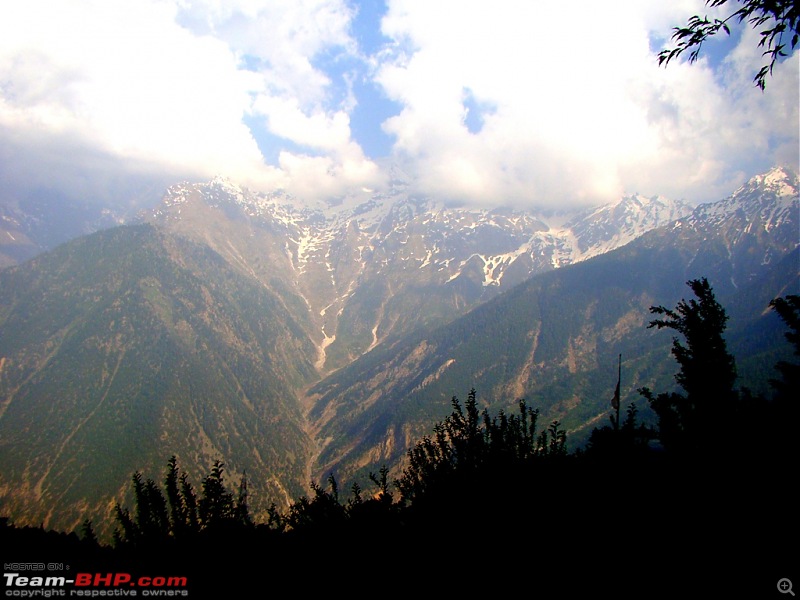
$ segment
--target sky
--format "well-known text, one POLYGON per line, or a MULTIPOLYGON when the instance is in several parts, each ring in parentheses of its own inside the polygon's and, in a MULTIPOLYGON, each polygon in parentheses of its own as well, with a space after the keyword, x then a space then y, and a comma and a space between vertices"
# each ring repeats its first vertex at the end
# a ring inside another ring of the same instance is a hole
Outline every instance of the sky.
POLYGON ((722 199, 752 176, 780 164, 799 168, 798 55, 794 53, 776 67, 764 93, 752 84, 763 61, 756 31, 744 26, 725 39, 707 41, 698 62, 675 61, 659 67, 656 54, 668 44, 672 29, 694 14, 711 14, 702 0, 639 0, 548 2, 533 0, 28 0, 4 0, 0 42, 0 195, 23 197, 44 191, 102 201, 157 195, 170 183, 207 180, 219 175, 258 191, 286 190, 301 201, 329 201, 388 190, 394 168, 406 173, 413 192, 447 202, 479 206, 560 207, 606 203, 629 193, 664 196, 698 203, 722 199))

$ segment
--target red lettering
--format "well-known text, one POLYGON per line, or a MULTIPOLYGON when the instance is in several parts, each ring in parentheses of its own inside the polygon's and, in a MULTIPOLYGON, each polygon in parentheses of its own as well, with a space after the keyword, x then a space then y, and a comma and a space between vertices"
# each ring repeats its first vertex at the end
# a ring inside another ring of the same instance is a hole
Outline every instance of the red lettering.
POLYGON ((92 574, 88 573, 78 573, 75 578, 75 586, 87 586, 91 585, 92 581, 92 574))

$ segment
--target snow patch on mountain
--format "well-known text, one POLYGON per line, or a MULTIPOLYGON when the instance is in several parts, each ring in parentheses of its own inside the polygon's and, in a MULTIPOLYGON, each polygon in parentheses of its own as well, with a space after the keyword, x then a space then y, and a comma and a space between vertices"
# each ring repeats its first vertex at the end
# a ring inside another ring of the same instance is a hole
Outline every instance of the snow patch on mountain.
POLYGON ((797 222, 797 176, 788 170, 777 169, 755 178, 721 202, 695 207, 685 202, 633 193, 606 205, 570 212, 555 213, 505 208, 485 209, 447 205, 411 194, 401 175, 388 191, 379 193, 360 192, 326 203, 304 204, 282 191, 255 193, 221 177, 205 183, 181 183, 169 188, 160 207, 150 215, 150 220, 170 224, 191 236, 193 229, 208 243, 222 227, 241 236, 238 249, 218 244, 214 247, 239 264, 249 260, 261 263, 253 271, 265 285, 277 285, 305 303, 315 323, 309 334, 318 348, 321 371, 332 355, 339 362, 375 347, 397 327, 406 327, 420 319, 419 315, 402 315, 402 309, 392 298, 397 294, 417 294, 422 300, 416 312, 464 310, 537 274, 580 262, 624 246, 650 231, 665 226, 692 228, 728 226, 730 242, 756 228, 787 230, 783 235, 799 237, 788 225, 797 222), (248 250, 247 236, 259 238, 248 250), (340 323, 347 321, 350 331, 340 330, 340 323))
POLYGON ((159 209, 154 212, 154 218, 180 218, 180 207, 193 200, 201 199, 211 207, 237 206, 249 218, 258 220, 284 232, 284 249, 296 274, 302 277, 312 265, 321 266, 336 280, 337 267, 331 263, 331 251, 342 253, 343 244, 355 244, 359 271, 371 268, 381 270, 401 263, 404 269, 413 262, 419 270, 433 270, 441 275, 440 283, 452 282, 460 277, 467 266, 477 260, 483 274, 482 287, 500 287, 506 272, 521 259, 526 260, 528 276, 544 269, 557 268, 596 256, 626 244, 648 231, 691 213, 690 205, 656 196, 627 195, 614 203, 577 212, 545 216, 534 211, 464 208, 443 205, 426 198, 409 195, 407 181, 398 173, 389 192, 349 197, 310 209, 280 190, 268 194, 251 192, 222 177, 200 184, 180 183, 169 188, 159 209))
POLYGON ((786 167, 777 167, 764 174, 752 178, 728 197, 718 202, 700 205, 687 220, 688 225, 696 227, 716 227, 725 222, 735 220, 740 230, 752 232, 753 227, 759 227, 769 232, 791 223, 796 223, 799 209, 798 194, 798 174, 786 167))

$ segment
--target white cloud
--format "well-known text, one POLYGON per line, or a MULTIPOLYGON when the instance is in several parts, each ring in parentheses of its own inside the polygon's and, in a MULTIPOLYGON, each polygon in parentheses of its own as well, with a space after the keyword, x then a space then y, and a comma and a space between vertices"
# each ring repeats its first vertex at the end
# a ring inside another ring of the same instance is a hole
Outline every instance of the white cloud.
POLYGON ((283 152, 280 156, 280 167, 286 178, 284 186, 300 199, 324 199, 335 200, 348 195, 359 194, 364 187, 379 188, 385 183, 385 176, 373 161, 364 160, 359 147, 353 145, 352 156, 339 156, 335 159, 328 156, 309 156, 283 152))
POLYGON ((268 117, 270 123, 269 127, 270 131, 279 136, 289 139, 296 143, 309 147, 333 151, 347 144, 350 138, 349 117, 344 111, 337 111, 331 114, 318 109, 314 111, 309 115, 302 111, 296 99, 265 96, 258 97, 253 107, 255 111, 268 117))
POLYGON ((705 6, 694 1, 623 0, 612 4, 578 0, 569 6, 527 1, 391 0, 381 28, 391 43, 372 56, 361 56, 352 27, 359 4, 345 0, 75 0, 30 0, 5 7, 0 29, 0 177, 5 190, 37 185, 85 190, 113 185, 130 173, 160 181, 224 174, 255 188, 283 187, 299 197, 344 196, 352 189, 380 188, 386 176, 354 139, 350 120, 359 101, 355 86, 371 77, 400 108, 382 127, 394 138, 393 156, 415 180, 419 192, 466 202, 548 204, 598 202, 631 190, 705 201, 718 198, 747 176, 776 162, 798 162, 798 56, 778 67, 764 95, 750 81, 760 65, 756 34, 746 30, 739 47, 719 67, 707 61, 658 67, 652 39, 669 37, 670 28, 705 6), (268 161, 261 153, 267 144, 273 150, 268 161))
POLYGON ((212 35, 225 42, 240 58, 245 56, 258 60, 250 68, 255 70, 264 78, 265 92, 295 99, 304 110, 316 108, 324 104, 331 79, 313 64, 313 58, 335 47, 346 53, 355 53, 356 49, 348 30, 353 11, 341 0, 210 0, 182 0, 179 20, 195 33, 212 35))
MULTIPOLYGON (((292 187, 292 178, 278 166, 267 166, 254 136, 242 120, 248 115, 265 116, 277 135, 330 153, 331 171, 352 175, 371 172, 369 161, 360 154, 361 166, 351 167, 360 158, 350 139, 348 114, 325 103, 329 77, 311 64, 314 56, 332 46, 348 47, 349 10, 340 2, 172 2, 156 0, 77 0, 69 2, 33 0, 5 9, 0 25, 0 127, 6 147, 16 147, 34 161, 39 157, 41 171, 49 171, 53 185, 53 144, 68 144, 72 149, 73 167, 91 179, 94 160, 78 164, 83 152, 74 153, 74 147, 86 148, 86 154, 107 153, 110 163, 177 177, 209 177, 219 172, 252 185, 292 187)), ((0 167, 3 180, 16 177, 9 168, 0 167)), ((66 161, 58 160, 58 170, 70 168, 66 161)), ((76 176, 65 174, 64 186, 76 176)))
POLYGON ((212 37, 195 37, 174 23, 174 10, 166 3, 144 0, 133 3, 105 0, 97 2, 45 2, 34 0, 15 6, 11 15, 6 14, 0 27, 0 77, 4 83, 0 107, 0 124, 24 137, 35 130, 40 133, 67 134, 112 155, 140 163, 151 162, 154 169, 188 173, 205 173, 241 169, 241 165, 254 165, 261 162, 256 143, 241 120, 251 92, 258 82, 236 68, 236 58, 227 46, 212 37))
MULTIPOLYGON (((762 98, 747 82, 719 80, 703 61, 692 65, 675 62, 660 68, 650 47, 651 26, 669 35, 671 26, 684 23, 692 7, 683 4, 666 11, 661 3, 631 1, 614 3, 573 2, 566 13, 562 5, 504 1, 487 3, 396 1, 382 24, 384 33, 396 41, 394 53, 381 69, 378 78, 391 98, 403 104, 403 111, 384 125, 397 139, 396 148, 419 177, 420 186, 437 194, 479 202, 486 200, 550 204, 606 200, 635 189, 702 200, 715 199, 752 160, 753 152, 763 153, 763 164, 775 160, 768 147, 775 96, 797 105, 796 71, 783 70, 789 82, 770 91, 771 99, 762 98), (470 134, 463 122, 462 89, 496 107, 478 134, 470 134), (740 88, 751 97, 740 103, 740 88)), ((797 123, 796 109, 782 124, 797 123)), ((752 43, 752 36, 744 36, 742 44, 752 43)))

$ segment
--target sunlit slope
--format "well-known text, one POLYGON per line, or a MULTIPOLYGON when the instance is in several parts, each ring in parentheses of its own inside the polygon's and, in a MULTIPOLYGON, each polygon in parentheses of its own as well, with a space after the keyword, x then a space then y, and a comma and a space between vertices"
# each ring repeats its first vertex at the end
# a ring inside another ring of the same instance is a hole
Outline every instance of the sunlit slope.
POLYGON ((136 469, 144 470, 148 476, 159 477, 172 453, 197 483, 215 458, 224 459, 232 477, 248 472, 253 507, 263 509, 266 502, 292 499, 305 490, 309 446, 295 392, 314 378, 315 349, 277 299, 256 282, 240 275, 210 249, 170 237, 148 225, 108 230, 67 244, 25 266, 0 273, 0 488, 3 511, 23 515, 31 522, 66 528, 93 515, 105 515, 136 469))

